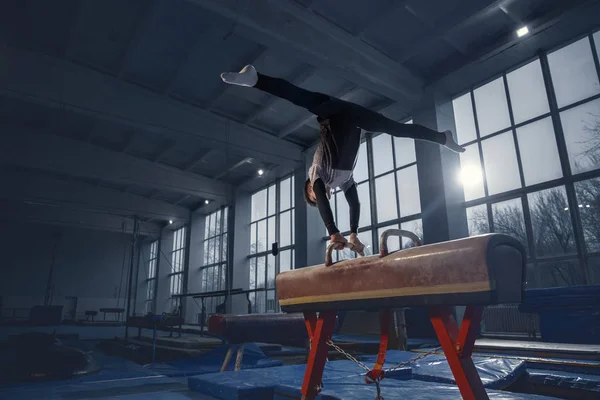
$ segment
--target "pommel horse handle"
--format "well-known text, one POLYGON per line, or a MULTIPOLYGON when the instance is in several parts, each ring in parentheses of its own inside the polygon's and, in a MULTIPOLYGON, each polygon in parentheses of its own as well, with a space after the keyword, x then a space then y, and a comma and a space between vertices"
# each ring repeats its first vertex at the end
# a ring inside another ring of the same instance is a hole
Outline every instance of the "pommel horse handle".
POLYGON ((415 244, 415 246, 421 246, 421 241, 417 235, 412 232, 404 230, 398 229, 388 229, 381 234, 380 241, 380 257, 385 257, 389 254, 387 242, 389 237, 392 236, 406 237, 412 240, 415 244))
POLYGON ((328 245, 326 252, 325 265, 329 266, 333 265, 332 257, 332 253, 335 248, 339 246, 350 249, 351 251, 355 251, 354 249, 354 245, 351 243, 333 242, 328 245))

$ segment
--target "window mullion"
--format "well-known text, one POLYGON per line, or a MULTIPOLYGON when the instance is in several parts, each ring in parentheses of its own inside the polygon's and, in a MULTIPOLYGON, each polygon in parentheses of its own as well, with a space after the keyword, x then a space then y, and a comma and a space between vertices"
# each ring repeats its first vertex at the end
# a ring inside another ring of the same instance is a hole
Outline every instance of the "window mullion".
POLYGON ((567 182, 565 186, 572 225, 574 229, 574 236, 576 248, 579 255, 579 263, 582 269, 585 284, 589 284, 590 280, 588 272, 585 242, 583 234, 583 228, 577 206, 577 197, 572 180, 572 175, 566 142, 558 108, 558 104, 552 80, 547 54, 544 53, 540 55, 540 61, 550 108, 551 112, 554 129, 558 147, 559 156, 563 173, 563 177, 567 182))

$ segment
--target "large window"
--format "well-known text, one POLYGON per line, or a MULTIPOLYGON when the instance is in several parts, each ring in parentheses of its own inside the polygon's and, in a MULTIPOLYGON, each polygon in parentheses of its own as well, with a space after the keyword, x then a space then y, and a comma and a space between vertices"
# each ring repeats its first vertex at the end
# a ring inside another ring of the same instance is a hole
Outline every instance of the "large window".
MULTIPOLYGON (((361 206, 358 236, 367 247, 367 253, 378 252, 379 236, 387 229, 399 228, 411 231, 422 237, 421 209, 414 140, 393 137, 387 134, 372 135, 367 133, 366 140, 361 144, 354 174, 361 206)), ((349 208, 343 192, 336 188, 331 204, 339 230, 345 235, 350 234, 349 208)), ((389 247, 391 251, 413 246, 412 241, 406 239, 401 242, 398 238, 390 238, 389 247)), ((334 253, 334 260, 353 258, 354 254, 347 250, 334 253)))
POLYGON ((170 292, 171 298, 171 313, 180 314, 181 297, 173 297, 173 296, 182 294, 185 257, 185 247, 186 243, 185 239, 186 233, 186 227, 182 227, 174 232, 173 237, 173 250, 171 254, 170 292))
POLYGON ((158 239, 150 244, 150 251, 148 263, 146 282, 147 288, 145 306, 145 312, 147 313, 154 312, 154 305, 155 293, 157 278, 158 247, 158 239))
POLYGON ((276 300, 275 283, 275 276, 279 273, 294 268, 294 228, 295 224, 294 211, 294 177, 292 176, 281 180, 253 194, 251 201, 251 237, 249 263, 249 288, 254 291, 249 295, 253 306, 253 312, 259 313, 270 312, 277 312, 279 308, 276 300), (273 243, 277 243, 278 253, 276 257, 272 255, 273 243))
POLYGON ((600 283, 600 125, 600 70, 596 42, 600 35, 595 33, 541 56, 454 99, 453 104, 459 142, 468 150, 461 155, 462 180, 470 235, 492 232, 506 233, 520 240, 528 251, 527 286, 531 288, 600 283))
MULTIPOLYGON (((227 234, 228 208, 225 207, 205 217, 205 231, 203 245, 204 254, 203 263, 200 268, 201 272, 201 292, 210 292, 224 290, 226 289, 227 270, 227 234)), ((224 297, 215 297, 205 299, 206 313, 207 316, 216 312, 216 306, 224 302, 224 297)))

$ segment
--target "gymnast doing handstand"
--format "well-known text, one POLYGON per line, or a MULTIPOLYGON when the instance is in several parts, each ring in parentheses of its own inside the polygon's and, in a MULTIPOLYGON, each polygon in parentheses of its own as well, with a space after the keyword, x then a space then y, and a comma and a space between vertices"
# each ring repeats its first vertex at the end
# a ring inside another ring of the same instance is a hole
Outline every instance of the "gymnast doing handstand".
POLYGON ((357 104, 351 103, 325 94, 313 92, 300 88, 283 79, 271 77, 257 72, 253 65, 248 65, 239 72, 227 72, 221 74, 222 81, 229 84, 255 88, 286 100, 315 114, 320 125, 320 142, 315 152, 304 190, 304 198, 309 205, 317 207, 324 222, 332 242, 340 243, 340 249, 348 243, 337 228, 329 202, 332 190, 338 187, 342 190, 349 205, 350 215, 350 236, 349 241, 358 254, 364 255, 364 247, 357 235, 360 212, 360 205, 356 184, 353 178, 353 170, 355 166, 361 141, 361 131, 365 131, 386 133, 396 137, 428 141, 442 145, 455 152, 462 152, 466 150, 455 142, 451 131, 439 132, 417 124, 405 124, 394 121, 378 113, 357 104))

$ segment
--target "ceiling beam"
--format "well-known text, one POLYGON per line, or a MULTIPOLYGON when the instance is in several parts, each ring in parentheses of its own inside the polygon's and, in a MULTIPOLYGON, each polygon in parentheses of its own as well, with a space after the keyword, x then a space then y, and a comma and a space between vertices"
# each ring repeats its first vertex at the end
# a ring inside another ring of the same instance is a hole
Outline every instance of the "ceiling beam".
POLYGON ((81 114, 123 125, 140 132, 153 132, 173 138, 189 138, 202 139, 208 147, 256 158, 274 164, 293 165, 302 159, 302 148, 295 144, 280 140, 266 132, 244 125, 203 109, 186 104, 84 67, 44 55, 0 45, 0 95, 15 98, 81 114))
POLYGON ((117 73, 118 79, 123 79, 124 75, 127 71, 127 67, 130 63, 131 57, 133 57, 135 51, 143 39, 143 31, 154 12, 155 0, 149 0, 146 4, 142 13, 138 14, 135 24, 135 28, 132 32, 131 36, 122 56, 120 67, 117 73))
POLYGON ((183 196, 173 204, 178 205, 180 204, 186 200, 191 196, 189 195, 183 195, 183 196))
POLYGON ((131 184, 161 190, 166 190, 177 193, 188 194, 204 198, 226 198, 228 194, 228 185, 200 175, 185 172, 162 165, 158 165, 148 160, 137 158, 121 153, 96 147, 87 143, 52 135, 22 132, 15 134, 5 135, 4 142, 0 149, 0 162, 17 166, 44 170, 67 175, 97 179, 115 182, 126 185, 131 184))
POLYGON ((253 1, 249 0, 187 0, 236 22, 236 31, 256 42, 303 60, 317 67, 335 70, 340 76, 356 84, 395 100, 408 107, 421 96, 423 91, 423 82, 402 65, 368 44, 292 0, 253 1))
POLYGON ((252 162, 252 158, 246 158, 242 160, 229 167, 225 170, 215 176, 215 179, 220 179, 241 166, 247 163, 251 163, 252 162))
MULTIPOLYGON (((59 206, 50 206, 32 202, 27 202, 7 200, 0 200, 0 220, 22 223, 27 222, 44 224, 58 226, 64 226, 130 234, 133 232, 133 226, 134 222, 133 218, 81 210, 76 210, 59 206)), ((144 236, 158 237, 161 232, 160 224, 140 221, 140 234, 144 236)))
POLYGON ((194 159, 188 165, 184 167, 184 171, 189 171, 193 169, 206 160, 207 160, 210 155, 214 153, 214 149, 208 149, 202 151, 195 155, 194 159))
POLYGON ((480 48, 472 50, 468 58, 449 59, 437 70, 432 73, 431 80, 431 90, 436 90, 454 95, 465 88, 471 86, 535 57, 539 55, 540 51, 553 49, 571 39, 597 29, 600 10, 600 2, 596 0, 573 0, 569 2, 561 2, 559 6, 552 8, 548 13, 527 21, 529 32, 527 36, 520 38, 512 31, 498 38, 492 43, 483 44, 480 48))
MULTIPOLYGON (((498 9, 502 5, 511 0, 495 0, 493 1, 487 0, 481 3, 481 8, 466 17, 464 15, 460 20, 452 19, 442 20, 439 24, 429 29, 427 34, 419 39, 408 48, 403 54, 399 62, 403 63, 409 60, 413 57, 429 47, 432 43, 441 38, 454 47, 455 49, 463 54, 468 50, 452 41, 447 40, 446 35, 455 30, 473 23, 480 19, 484 18, 498 9)), ((426 18, 422 18, 410 9, 410 11, 423 22, 426 18)))
POLYGON ((100 187, 81 182, 63 180, 48 176, 23 172, 0 173, 0 178, 4 184, 0 186, 0 199, 25 201, 48 204, 87 211, 100 212, 111 214, 131 217, 135 215, 147 219, 153 218, 166 221, 170 219, 176 219, 187 220, 190 211, 184 207, 178 207, 162 201, 149 199, 145 197, 112 189, 100 187))
POLYGON ((177 141, 173 139, 166 139, 161 147, 152 158, 153 163, 154 162, 158 162, 158 161, 175 147, 177 143, 177 141))

